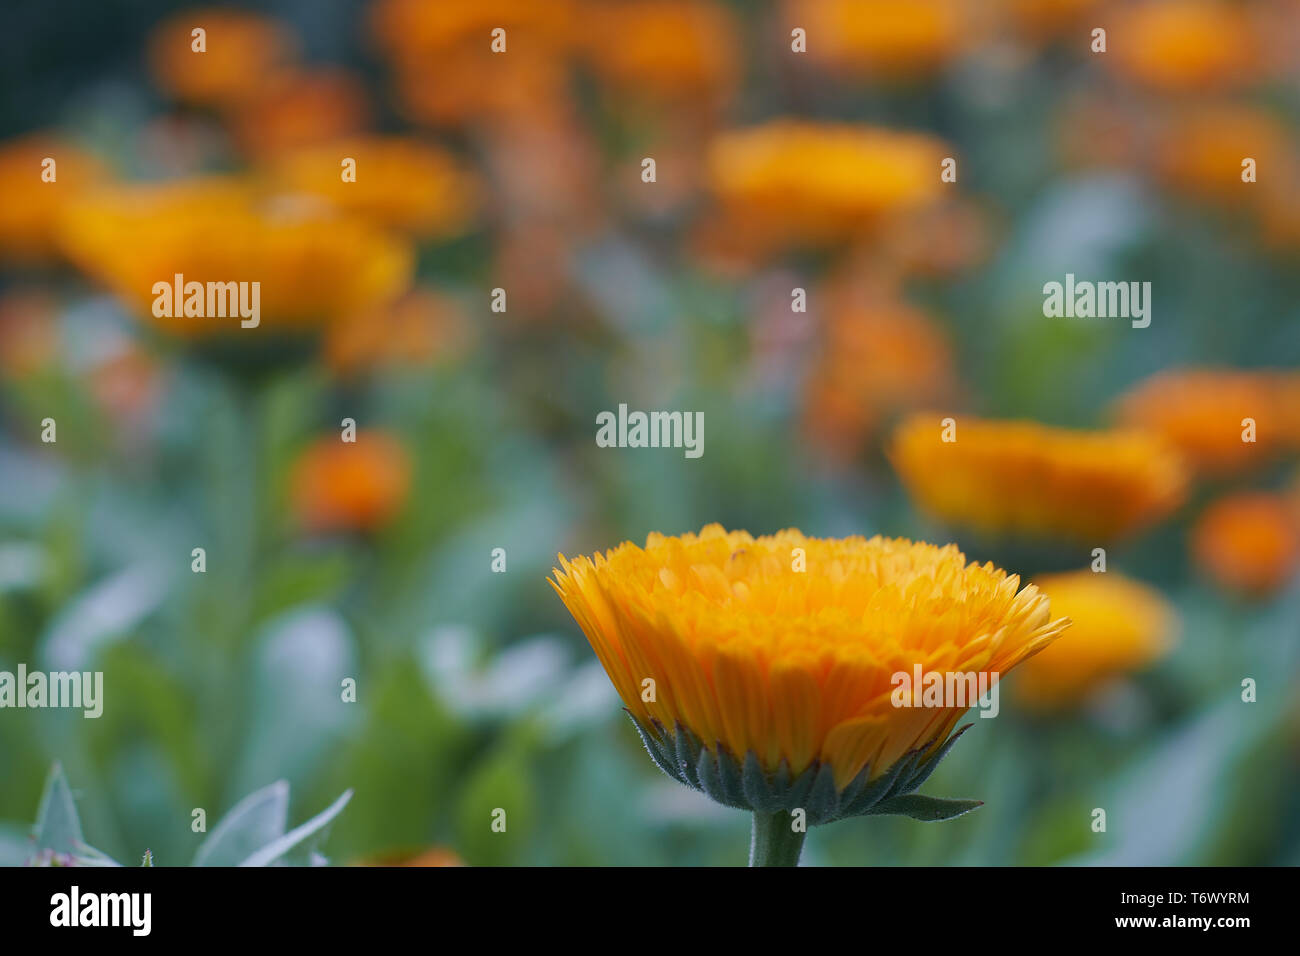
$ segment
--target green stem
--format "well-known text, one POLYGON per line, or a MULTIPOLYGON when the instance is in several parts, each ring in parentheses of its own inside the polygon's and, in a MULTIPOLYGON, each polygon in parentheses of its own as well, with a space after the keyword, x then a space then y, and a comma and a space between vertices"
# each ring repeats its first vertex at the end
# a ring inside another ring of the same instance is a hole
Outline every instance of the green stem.
POLYGON ((767 814, 756 810, 753 815, 752 840, 749 863, 750 867, 769 866, 797 866, 807 831, 796 831, 793 826, 794 821, 790 813, 785 810, 767 814))

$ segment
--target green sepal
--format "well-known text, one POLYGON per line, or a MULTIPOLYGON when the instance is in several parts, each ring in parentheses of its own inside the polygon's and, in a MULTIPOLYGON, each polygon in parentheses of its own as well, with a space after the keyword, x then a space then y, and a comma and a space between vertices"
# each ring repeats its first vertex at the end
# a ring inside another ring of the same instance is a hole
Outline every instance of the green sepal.
POLYGON ((967 799, 957 799, 939 798, 914 793, 897 796, 881 802, 866 812, 869 815, 904 815, 920 821, 933 822, 948 820, 974 810, 983 805, 983 801, 967 799))

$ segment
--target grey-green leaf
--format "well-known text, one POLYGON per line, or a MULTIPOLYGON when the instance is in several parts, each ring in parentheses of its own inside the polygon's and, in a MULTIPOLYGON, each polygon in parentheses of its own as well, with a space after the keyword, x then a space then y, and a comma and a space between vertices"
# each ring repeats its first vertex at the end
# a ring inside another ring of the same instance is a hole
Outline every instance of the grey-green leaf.
POLYGON ((195 854, 192 866, 235 866, 263 847, 284 835, 287 826, 289 803, 289 786, 286 780, 280 780, 253 793, 239 802, 212 829, 195 854))
POLYGON ((63 854, 75 854, 83 840, 81 827, 73 796, 61 767, 57 762, 52 768, 46 782, 40 803, 34 833, 36 850, 48 850, 63 854))
POLYGON ((319 814, 252 854, 238 865, 252 867, 267 866, 275 863, 319 834, 323 835, 322 831, 342 810, 351 799, 353 792, 350 788, 342 794, 334 803, 319 814))

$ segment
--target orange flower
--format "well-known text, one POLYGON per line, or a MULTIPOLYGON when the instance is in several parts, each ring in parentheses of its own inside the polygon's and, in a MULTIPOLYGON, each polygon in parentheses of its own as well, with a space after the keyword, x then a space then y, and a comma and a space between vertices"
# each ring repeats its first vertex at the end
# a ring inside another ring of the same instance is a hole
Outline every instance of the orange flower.
POLYGON ((231 114, 230 120, 235 138, 246 154, 256 157, 270 157, 285 151, 331 142, 358 133, 368 121, 369 105, 363 86, 355 76, 341 69, 290 70, 261 80, 259 95, 231 114))
POLYGON ((1282 587, 1294 574, 1300 564, 1300 531, 1289 503, 1280 495, 1249 491, 1221 498, 1206 509, 1192 529, 1190 547, 1195 563, 1204 574, 1225 590, 1255 597, 1267 596, 1282 587))
POLYGON ((1286 126, 1280 119, 1265 111, 1234 104, 1207 105, 1202 103, 1174 115, 1161 131, 1155 158, 1156 173, 1170 186, 1193 196, 1237 207, 1262 199, 1266 193, 1262 183, 1284 181, 1293 190, 1297 172, 1296 153, 1286 126), (1242 179, 1244 157, 1254 158, 1261 183, 1245 183, 1242 179))
POLYGON ((814 62, 846 74, 893 78, 909 78, 934 72, 957 56, 964 49, 970 30, 966 0, 911 0, 905 4, 892 0, 786 0, 784 21, 807 30, 807 56, 814 62))
POLYGON ((938 414, 916 414, 903 421, 894 433, 890 456, 905 486, 921 507, 944 520, 994 534, 1060 537, 1079 542, 1101 543, 1123 537, 1164 518, 1180 505, 1186 494, 1187 475, 1182 461, 1173 449, 1154 436, 1135 431, 1079 431, 1020 421, 985 421, 964 417, 945 427, 938 414))
POLYGON ((123 186, 86 198, 68 210, 61 236, 70 258, 136 309, 142 318, 178 335, 198 337, 239 333, 256 334, 255 329, 241 329, 239 317, 156 315, 154 285, 182 274, 186 283, 259 282, 260 329, 283 333, 314 332, 333 319, 390 299, 408 286, 414 259, 409 246, 362 222, 332 214, 328 209, 260 203, 249 185, 234 180, 199 180, 172 184, 123 186))
POLYGON ((740 72, 740 55, 737 42, 738 23, 725 6, 698 0, 631 0, 616 4, 590 2, 584 10, 584 52, 601 81, 612 85, 622 93, 662 101, 684 107, 696 105, 721 105, 732 93, 740 72))
POLYGON ((41 264, 56 258, 57 249, 55 226, 64 207, 79 195, 106 178, 102 165, 93 157, 52 135, 35 134, 0 144, 0 221, 0 258, 24 264, 41 264), (52 169, 46 162, 47 158, 55 161, 52 169), (54 181, 45 181, 52 173, 54 181))
POLYGON ((841 460, 857 455, 880 422, 897 412, 945 399, 950 395, 955 375, 951 347, 944 331, 925 314, 898 300, 865 304, 834 311, 828 323, 822 355, 809 374, 805 395, 804 426, 814 443, 841 460))
POLYGON ((768 240, 776 244, 822 244, 859 236, 880 226, 890 215, 918 210, 935 201, 940 195, 940 162, 949 152, 941 140, 922 134, 853 125, 778 119, 758 127, 724 133, 713 141, 707 154, 708 174, 712 190, 722 203, 730 226, 757 240, 768 240))
POLYGON ((366 313, 341 319, 329 328, 324 345, 325 361, 337 375, 348 377, 381 367, 429 363, 440 357, 456 356, 463 351, 471 331, 464 313, 456 302, 430 289, 416 289, 395 302, 382 304, 366 313))
POLYGON ((347 531, 374 531, 390 521, 405 505, 411 481, 411 463, 406 449, 396 438, 383 432, 363 431, 357 433, 355 442, 344 442, 337 436, 321 437, 302 452, 292 467, 290 482, 290 507, 299 524, 312 532, 347 531))
POLYGON ((1162 372, 1138 385, 1119 400, 1117 410, 1121 423, 1155 433, 1174 445, 1200 473, 1218 476, 1244 472, 1265 463, 1283 449, 1300 447, 1300 412, 1296 394, 1300 389, 1300 375, 1275 371, 1195 368, 1162 372), (1249 441, 1251 425, 1247 420, 1254 421, 1254 441, 1249 441))
POLYGON ((921 667, 930 672, 979 673, 994 681, 1057 638, 1069 621, 1053 617, 1046 597, 990 564, 969 564, 956 546, 941 547, 899 539, 812 539, 793 529, 759 537, 714 525, 680 536, 649 535, 644 548, 628 542, 593 558, 561 559, 551 584, 584 632, 631 715, 648 731, 672 738, 687 729, 711 753, 743 762, 752 755, 762 771, 792 779, 814 763, 830 767, 836 788, 843 789, 863 770, 875 780, 910 753, 933 754, 968 707, 900 708, 894 699, 895 675, 921 667), (791 564, 798 554, 807 559, 806 571, 791 564))
POLYGON ((500 28, 506 32, 506 54, 497 58, 506 61, 523 47, 540 43, 561 48, 571 41, 580 22, 575 0, 439 0, 438 4, 423 0, 377 0, 370 8, 371 30, 381 48, 405 67, 436 58, 457 47, 465 48, 477 44, 490 52, 493 30, 500 28))
POLYGON ((432 144, 400 137, 369 137, 349 139, 301 149, 281 155, 272 163, 271 177, 283 191, 321 196, 344 211, 423 237, 455 235, 467 228, 477 204, 478 183, 449 153, 432 144), (346 157, 355 161, 355 181, 344 181, 341 163, 346 157))
POLYGON ((160 87, 182 103, 217 108, 235 107, 259 96, 268 75, 291 61, 296 53, 294 39, 281 24, 256 14, 220 8, 191 9, 172 17, 154 29, 149 42, 149 60, 151 71, 160 87), (206 32, 204 52, 195 52, 193 30, 200 27, 206 32))
POLYGON ((1062 639, 1024 663, 1012 683, 1016 699, 1035 710, 1054 710, 1071 707, 1117 677, 1140 670, 1166 653, 1172 647, 1177 618, 1174 609, 1157 590, 1114 572, 1095 573, 1089 570, 1042 576, 1032 582, 1049 598, 1054 613, 1070 617, 1071 626, 1062 639))
POLYGON ((1262 50, 1260 41, 1243 6, 1209 0, 1151 0, 1117 9, 1111 17, 1108 32, 1109 53, 1102 60, 1128 78, 1159 91, 1176 92, 1235 88, 1255 78, 1262 50))

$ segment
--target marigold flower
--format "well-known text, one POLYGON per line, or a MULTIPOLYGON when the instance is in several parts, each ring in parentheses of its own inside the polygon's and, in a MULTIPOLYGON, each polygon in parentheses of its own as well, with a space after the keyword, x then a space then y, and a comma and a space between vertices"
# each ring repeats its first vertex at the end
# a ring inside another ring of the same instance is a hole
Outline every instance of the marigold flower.
POLYGON ((1014 696, 1032 710, 1054 710, 1073 706, 1114 678, 1143 669, 1172 648, 1177 619, 1175 610, 1156 589, 1112 571, 1097 573, 1087 570, 1040 576, 1032 581, 1050 599, 1053 613, 1068 616, 1072 625, 1063 639, 1025 663, 1013 682, 1014 696))
POLYGON ((313 70, 290 70, 262 79, 259 95, 229 114, 229 120, 234 137, 244 152, 249 156, 265 158, 287 151, 327 143, 358 134, 367 123, 370 109, 364 87, 355 75, 340 69, 317 69, 313 70))
POLYGON ((1284 449, 1300 447, 1300 374, 1270 370, 1245 371, 1234 369, 1190 368, 1159 373, 1136 386, 1116 403, 1119 422, 1157 434, 1174 446, 1199 473, 1218 476, 1240 473, 1265 463, 1284 449))
POLYGON ((623 93, 683 106, 712 104, 720 105, 730 96, 740 73, 740 55, 737 42, 738 24, 724 5, 696 0, 632 0, 617 4, 591 3, 584 11, 584 54, 602 82, 608 83, 623 93))
POLYGON ((706 160, 711 188, 722 204, 731 227, 776 243, 819 244, 852 238, 881 225, 889 215, 920 209, 940 197, 940 163, 950 150, 939 140, 928 135, 861 126, 779 119, 760 126, 721 134, 710 146, 706 160))
POLYGON ((1176 92, 1234 88, 1255 78, 1262 48, 1248 15, 1240 6, 1211 0, 1151 0, 1115 10, 1108 33, 1109 51, 1104 60, 1124 75, 1157 91, 1176 92))
POLYGON ((845 74, 890 78, 909 78, 933 72, 962 52, 971 29, 965 0, 914 0, 905 4, 890 0, 786 0, 786 20, 807 30, 808 39, 807 56, 813 61, 845 74))
POLYGON ((1300 530, 1291 507, 1283 496, 1264 492, 1247 492, 1224 497, 1211 504, 1199 518, 1191 531, 1190 550, 1196 565, 1206 576, 1225 590, 1249 597, 1263 597, 1274 593, 1290 580, 1300 565, 1300 530))
POLYGON ((152 74, 161 88, 177 100, 190 105, 218 108, 234 107, 258 97, 268 75, 292 61, 297 51, 293 36, 281 24, 257 14, 215 7, 187 10, 166 20, 152 32, 149 42, 149 62, 152 74), (204 52, 194 52, 192 30, 201 28, 206 32, 204 52))
POLYGON ((376 530, 392 519, 406 502, 411 480, 411 461, 405 448, 394 436, 378 431, 358 431, 355 442, 344 442, 337 436, 326 436, 317 440, 302 452, 292 467, 290 478, 290 507, 299 524, 305 529, 315 532, 376 530))
POLYGON ((1296 165, 1296 152, 1285 124, 1269 112, 1233 104, 1214 105, 1199 103, 1193 108, 1174 114, 1161 129, 1154 160, 1155 170, 1160 179, 1172 188, 1199 198, 1237 207, 1254 198, 1255 186, 1242 183, 1242 159, 1249 156, 1256 161, 1258 169, 1273 171, 1265 180, 1270 182, 1276 175, 1293 182, 1287 174, 1296 165))
POLYGON ((955 377, 952 349, 944 330, 924 313, 900 301, 886 301, 836 310, 828 319, 822 355, 809 373, 804 399, 804 429, 816 445, 841 460, 858 454, 879 423, 897 412, 945 399, 951 394, 955 377))
POLYGON ((229 318, 154 315, 154 283, 169 282, 179 273, 186 283, 260 282, 260 326, 278 333, 314 332, 332 319, 390 299, 408 286, 414 262, 410 246, 367 224, 306 204, 261 203, 250 186, 236 181, 214 180, 162 185, 125 186, 90 196, 69 208, 61 235, 70 259, 112 289, 145 320, 184 337, 204 337, 242 332, 239 317, 229 318))
POLYGON ((55 226, 64 207, 83 192, 100 184, 107 177, 104 168, 94 157, 52 135, 34 134, 0 144, 0 253, 0 258, 23 264, 42 264, 58 257, 55 226), (43 178, 46 158, 54 160, 54 181, 50 182, 43 178))
POLYGON ((1051 617, 1046 598, 994 566, 969 564, 958 548, 882 538, 816 539, 792 529, 759 538, 710 524, 697 535, 649 535, 644 548, 628 542, 592 558, 560 559, 551 584, 584 632, 662 770, 729 805, 769 812, 806 807, 810 824, 864 812, 906 812, 878 804, 906 792, 919 768, 931 766, 965 707, 897 707, 892 700, 896 675, 922 667, 929 672, 979 673, 993 680, 1051 642, 1069 622, 1051 617), (800 781, 821 795, 814 801, 800 781))
POLYGON ((431 144, 400 137, 367 137, 344 140, 284 153, 271 164, 271 176, 282 191, 320 196, 346 212, 423 237, 456 235, 468 226, 477 205, 478 181, 446 151, 431 144), (343 181, 341 164, 345 157, 356 161, 356 180, 343 181))
POLYGON ((1028 421, 987 421, 970 418, 955 419, 954 440, 947 441, 940 415, 916 414, 900 424, 894 434, 889 455, 903 483, 921 507, 943 519, 988 533, 1060 538, 1099 543, 1126 536, 1167 516, 1182 503, 1188 478, 1183 463, 1174 450, 1156 437, 1137 431, 1086 431, 1051 427, 1028 421))

